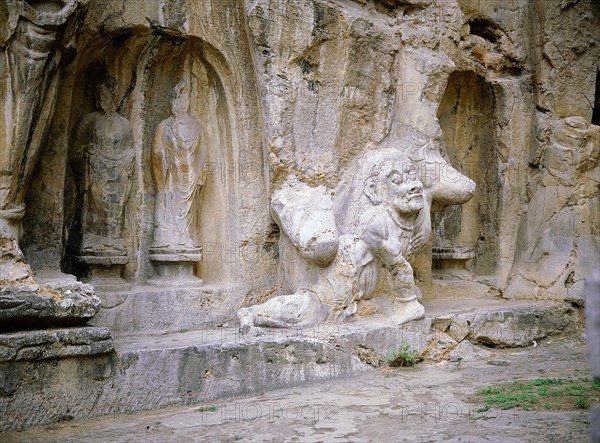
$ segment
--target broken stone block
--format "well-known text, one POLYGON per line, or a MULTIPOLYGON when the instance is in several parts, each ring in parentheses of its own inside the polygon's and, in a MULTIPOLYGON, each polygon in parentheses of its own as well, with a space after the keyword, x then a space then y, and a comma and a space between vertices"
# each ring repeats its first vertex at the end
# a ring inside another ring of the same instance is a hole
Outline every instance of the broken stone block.
POLYGON ((76 328, 50 329, 41 330, 12 332, 0 334, 0 362, 5 362, 27 360, 44 360, 58 358, 88 356, 104 354, 113 351, 113 342, 109 329, 102 327, 80 327, 76 328))
POLYGON ((476 346, 469 342, 470 341, 465 340, 458 344, 448 355, 448 360, 453 361, 469 361, 480 360, 488 358, 491 352, 485 350, 480 347, 476 346))
POLYGON ((95 295, 92 286, 76 282, 72 287, 60 289, 51 285, 11 285, 0 287, 0 331, 8 331, 34 329, 62 326, 83 325, 92 318, 100 308, 100 299, 95 295))
POLYGON ((429 344, 423 353, 426 358, 435 361, 440 361, 446 358, 451 351, 457 346, 457 342, 451 337, 445 333, 436 333, 429 344))
POLYGON ((566 332, 568 328, 574 328, 578 322, 575 310, 569 306, 561 304, 551 304, 547 305, 526 305, 514 307, 509 310, 496 309, 479 311, 470 319, 471 325, 470 341, 480 343, 502 347, 510 347, 529 346, 535 341, 557 333, 566 332))
POLYGON ((445 316, 440 316, 434 319, 433 327, 439 331, 442 332, 447 332, 448 328, 451 326, 452 320, 453 315, 443 315, 445 316))
POLYGON ((470 327, 469 323, 466 319, 458 317, 454 317, 449 327, 448 334, 455 340, 460 343, 467 337, 470 331, 470 327))

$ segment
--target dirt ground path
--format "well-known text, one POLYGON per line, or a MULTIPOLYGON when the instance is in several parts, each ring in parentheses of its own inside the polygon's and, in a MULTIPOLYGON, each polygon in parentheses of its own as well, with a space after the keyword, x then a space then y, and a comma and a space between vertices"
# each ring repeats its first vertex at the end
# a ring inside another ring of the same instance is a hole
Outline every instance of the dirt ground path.
POLYGON ((0 441, 5 442, 243 442, 251 441, 264 442, 369 442, 563 442, 576 443, 589 441, 589 416, 587 410, 549 412, 545 410, 490 410, 484 413, 474 412, 478 406, 467 401, 478 387, 517 379, 589 377, 586 348, 583 338, 542 342, 537 347, 508 350, 494 350, 492 356, 481 361, 466 362, 422 363, 415 367, 383 370, 354 378, 280 390, 249 398, 225 400, 199 405, 180 407, 132 415, 121 415, 79 422, 72 422, 15 433, 0 434, 0 441))

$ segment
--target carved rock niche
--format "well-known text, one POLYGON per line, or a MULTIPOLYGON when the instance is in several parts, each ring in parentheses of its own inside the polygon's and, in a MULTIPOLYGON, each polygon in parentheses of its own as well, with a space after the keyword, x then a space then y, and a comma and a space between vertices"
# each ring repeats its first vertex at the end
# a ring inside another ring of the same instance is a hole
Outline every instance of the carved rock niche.
POLYGON ((452 73, 437 113, 440 121, 448 156, 453 167, 474 180, 477 185, 477 191, 469 202, 461 206, 451 206, 434 215, 433 252, 433 273, 446 278, 466 273, 472 273, 476 275, 493 275, 496 270, 498 255, 498 197, 500 190, 494 124, 494 100, 493 89, 484 79, 469 71, 452 73))
POLYGON ((227 67, 216 50, 197 38, 143 33, 119 35, 95 44, 83 54, 73 87, 73 103, 70 120, 69 165, 65 189, 65 236, 66 252, 63 262, 64 270, 91 281, 100 290, 121 290, 135 283, 147 282, 160 286, 201 286, 204 280, 217 283, 225 281, 230 270, 218 260, 202 260, 202 250, 206 245, 212 252, 217 246, 234 242, 231 220, 235 219, 237 203, 234 170, 234 153, 229 108, 222 76, 227 75, 227 67), (103 112, 99 90, 114 99, 114 110, 119 115, 102 126, 98 114, 103 112), (105 200, 102 210, 96 210, 89 202, 94 191, 105 200), (105 168, 98 174, 107 183, 86 183, 94 168, 105 168), (186 181, 175 198, 165 190, 178 180, 186 181), (110 232, 90 233, 90 226, 97 226, 106 223, 110 232), (158 162, 169 171, 170 177, 159 179, 158 162), (129 152, 120 139, 130 132, 129 152), (183 114, 187 123, 181 123, 182 133, 175 130, 183 114), (104 133, 97 138, 94 134, 101 125, 104 133), (174 92, 177 88, 179 96, 174 102, 174 92), (89 224, 90 215, 98 220, 89 224), (112 212, 105 209, 112 202, 112 212), (176 142, 169 146, 169 137, 176 142))

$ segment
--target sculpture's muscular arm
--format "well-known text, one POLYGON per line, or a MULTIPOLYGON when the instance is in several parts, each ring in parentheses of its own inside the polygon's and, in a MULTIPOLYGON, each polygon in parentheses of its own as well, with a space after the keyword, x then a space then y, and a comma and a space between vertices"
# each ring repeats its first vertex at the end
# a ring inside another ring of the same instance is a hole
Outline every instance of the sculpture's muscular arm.
POLYGON ((424 195, 424 206, 417 217, 415 233, 411 239, 408 250, 407 259, 411 258, 423 248, 432 234, 430 209, 431 205, 431 199, 430 195, 424 195))
POLYGON ((386 218, 390 216, 383 212, 371 218, 363 234, 363 239, 368 246, 370 252, 380 260, 386 269, 395 277, 399 274, 403 274, 409 271, 412 273, 412 269, 402 254, 402 244, 400 238, 391 238, 389 222, 386 218))

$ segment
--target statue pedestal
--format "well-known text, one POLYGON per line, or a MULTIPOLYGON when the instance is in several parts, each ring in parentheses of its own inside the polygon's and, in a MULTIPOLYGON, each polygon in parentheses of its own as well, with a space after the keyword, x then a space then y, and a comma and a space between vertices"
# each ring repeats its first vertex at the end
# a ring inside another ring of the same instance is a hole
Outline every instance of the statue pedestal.
POLYGON ((78 256, 77 260, 85 265, 88 271, 88 275, 82 280, 93 285, 96 290, 108 292, 116 292, 128 290, 132 287, 127 281, 122 278, 124 266, 128 261, 127 255, 87 255, 85 256, 78 256))
POLYGON ((438 276, 441 274, 450 276, 457 275, 469 274, 466 268, 467 261, 473 259, 475 255, 473 250, 469 248, 460 246, 453 247, 434 247, 432 251, 432 272, 438 276))
POLYGON ((150 248, 150 257, 155 269, 155 276, 147 282, 156 286, 189 287, 199 287, 203 285, 203 280, 199 278, 195 275, 195 266, 202 258, 202 252, 201 248, 176 250, 164 248, 150 248))

